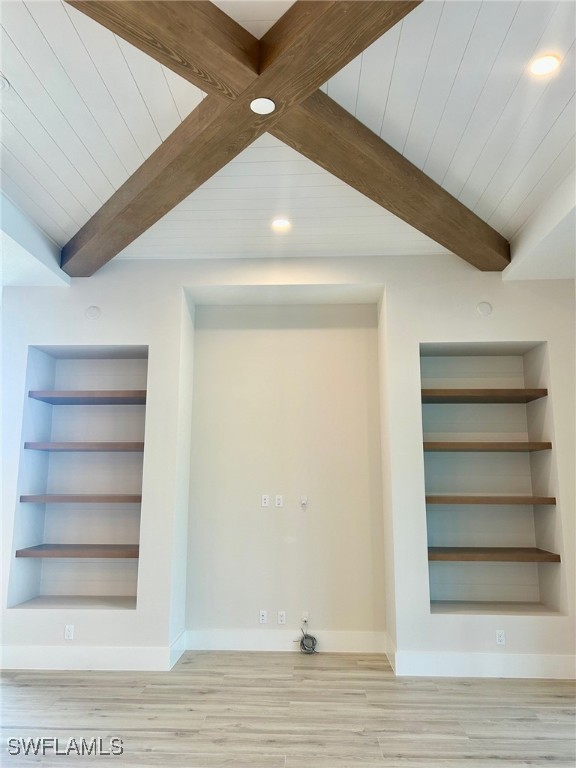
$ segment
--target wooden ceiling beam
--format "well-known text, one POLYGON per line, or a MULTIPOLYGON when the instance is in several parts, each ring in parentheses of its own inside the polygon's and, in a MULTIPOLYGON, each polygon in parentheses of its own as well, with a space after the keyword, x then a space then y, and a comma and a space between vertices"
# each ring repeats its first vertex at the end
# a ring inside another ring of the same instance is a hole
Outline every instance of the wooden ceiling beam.
POLYGON ((63 266, 70 275, 91 274, 228 162, 266 130, 403 220, 481 270, 503 270, 510 262, 508 241, 327 96, 318 90, 301 103, 303 95, 331 76, 364 47, 416 6, 419 2, 296 2, 260 42, 210 2, 134 0, 67 0, 71 4, 211 94, 231 100, 244 91, 242 127, 238 123, 227 137, 224 154, 217 137, 224 137, 225 130, 214 131, 213 122, 239 119, 215 99, 199 107, 63 249, 63 266), (263 94, 273 97, 280 108, 270 118, 257 118, 244 109, 247 100, 263 94), (350 35, 345 19, 352 5, 355 11, 354 34, 350 35), (106 228, 106 251, 96 251, 90 244, 102 241, 101 228, 106 228), (295 73, 310 79, 293 89, 295 73), (210 159, 197 157, 210 146, 210 159), (339 45, 341 56, 334 56, 333 47, 339 45), (377 25, 374 21, 375 6, 379 9, 377 25), (311 45, 317 55, 310 61, 311 45), (256 75, 259 67, 266 77, 256 75), (283 70, 290 66, 288 79, 283 70))
POLYGON ((92 274, 236 156, 259 136, 270 129, 289 110, 312 94, 325 81, 355 57, 418 4, 419 0, 402 0, 398 2, 366 2, 362 0, 333 0, 326 2, 304 0, 295 4, 261 41, 263 56, 262 73, 232 102, 209 95, 66 245, 62 252, 62 267, 71 277, 88 276, 92 274), (276 103, 276 112, 267 116, 255 115, 250 109, 250 101, 259 96, 271 97, 276 103))
POLYGON ((477 268, 484 271, 501 271, 510 263, 510 247, 506 239, 340 106, 321 91, 317 91, 307 100, 288 112, 271 130, 272 134, 305 156, 477 268))
POLYGON ((68 4, 91 18, 209 94, 230 98, 237 96, 258 76, 260 41, 211 2, 186 0, 65 0, 68 4))
POLYGON ((323 72, 322 78, 318 77, 318 87, 325 82, 419 5, 421 0, 324 0, 297 0, 260 40, 260 73, 266 72, 281 60, 293 67, 292 58, 300 61, 299 67, 304 68, 303 60, 308 60, 319 71, 323 72))
MULTIPOLYGON (((62 249, 61 258, 61 268, 72 277, 85 277, 93 274, 188 195, 192 191, 210 176, 209 156, 198 157, 218 123, 222 124, 228 102, 208 95, 158 148, 103 205, 62 249)), ((218 170, 217 163, 212 172, 218 170)))

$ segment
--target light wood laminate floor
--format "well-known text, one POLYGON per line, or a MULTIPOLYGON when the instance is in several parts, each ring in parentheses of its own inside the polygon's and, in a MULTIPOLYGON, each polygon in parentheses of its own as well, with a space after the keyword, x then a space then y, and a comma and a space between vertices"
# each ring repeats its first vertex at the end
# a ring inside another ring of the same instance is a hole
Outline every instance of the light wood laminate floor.
POLYGON ((575 686, 573 682, 529 680, 394 678, 385 656, 337 654, 187 652, 170 673, 85 672, 5 672, 2 677, 2 765, 82 766, 164 766, 168 768, 415 768, 457 767, 478 768, 576 765, 575 686), (57 736, 62 749, 70 739, 122 738, 124 754, 116 757, 10 757, 7 748, 9 738, 57 736))

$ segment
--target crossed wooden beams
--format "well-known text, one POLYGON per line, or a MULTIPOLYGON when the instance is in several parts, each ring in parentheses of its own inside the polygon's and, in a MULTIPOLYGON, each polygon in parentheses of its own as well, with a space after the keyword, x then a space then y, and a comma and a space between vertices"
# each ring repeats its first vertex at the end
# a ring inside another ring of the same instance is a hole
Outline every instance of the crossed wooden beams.
POLYGON ((508 241, 317 88, 417 6, 421 0, 298 0, 260 41, 207 0, 67 0, 69 3, 209 94, 198 106, 62 249, 62 268, 71 276, 90 276, 264 133, 268 132, 481 270, 503 270, 510 261, 508 241), (277 108, 270 116, 255 115, 248 105, 256 97, 271 97, 277 108))

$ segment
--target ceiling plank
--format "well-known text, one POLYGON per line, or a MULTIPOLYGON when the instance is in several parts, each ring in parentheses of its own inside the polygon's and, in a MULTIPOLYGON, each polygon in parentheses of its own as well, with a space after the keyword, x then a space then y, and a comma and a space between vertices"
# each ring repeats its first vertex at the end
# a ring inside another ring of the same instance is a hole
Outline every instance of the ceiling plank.
POLYGON ((208 96, 196 108, 68 242, 61 251, 61 268, 72 277, 82 277, 91 275, 164 215, 205 180, 199 166, 195 167, 196 155, 191 148, 201 149, 230 102, 208 96), (205 142, 200 143, 201 136, 205 142))
POLYGON ((258 75, 260 43, 254 36, 210 2, 195 2, 191 0, 65 0, 68 4, 96 21, 209 94, 233 98, 243 91, 258 75))
MULTIPOLYGON (((236 156, 259 136, 270 129, 285 113, 310 95, 335 72, 344 66, 418 4, 419 0, 383 3, 360 0, 321 2, 301 0, 263 37, 264 67, 261 75, 231 103, 209 95, 66 245, 62 252, 62 268, 71 276, 87 276, 92 274, 236 156), (273 99, 277 108, 272 115, 260 116, 251 112, 249 105, 254 98, 263 95, 273 99)), ((185 3, 189 11, 199 4, 185 3)), ((157 42, 161 45, 161 31, 157 42)))
POLYGON ((316 91, 311 97, 287 113, 269 132, 328 171, 477 268, 484 271, 501 271, 510 263, 510 248, 506 239, 340 106, 321 91, 316 91))
POLYGON ((272 73, 278 74, 278 85, 269 96, 284 107, 301 102, 305 92, 309 95, 363 51, 420 4, 422 0, 329 0, 300 0, 291 6, 264 36, 260 42, 260 77, 256 83, 261 95, 265 94, 261 88, 272 73), (296 100, 290 96, 291 90, 298 95, 296 100))

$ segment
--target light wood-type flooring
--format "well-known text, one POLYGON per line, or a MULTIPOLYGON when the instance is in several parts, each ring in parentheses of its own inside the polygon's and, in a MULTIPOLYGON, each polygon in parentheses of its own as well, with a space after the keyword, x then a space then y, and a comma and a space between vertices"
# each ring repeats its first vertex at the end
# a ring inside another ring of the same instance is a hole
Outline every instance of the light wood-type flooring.
POLYGON ((567 681, 476 679, 395 678, 384 655, 335 654, 187 652, 170 673, 6 671, 2 677, 3 720, 1 765, 20 766, 154 766, 173 768, 433 768, 441 766, 475 768, 576 765, 575 684, 567 681), (122 738, 124 755, 105 757, 9 757, 8 738, 58 736, 61 750, 70 740, 122 738))

